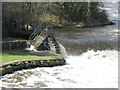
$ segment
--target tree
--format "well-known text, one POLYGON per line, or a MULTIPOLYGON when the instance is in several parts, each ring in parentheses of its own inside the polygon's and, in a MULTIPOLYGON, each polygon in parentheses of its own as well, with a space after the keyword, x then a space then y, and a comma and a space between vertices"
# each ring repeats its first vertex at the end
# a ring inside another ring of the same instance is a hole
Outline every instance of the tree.
POLYGON ((86 23, 88 24, 96 21, 99 22, 107 21, 107 14, 106 16, 105 12, 100 12, 98 7, 100 3, 98 2, 4 2, 2 6, 3 10, 2 9, 3 13, 3 34, 4 32, 6 33, 2 35, 4 35, 8 33, 10 34, 11 32, 11 35, 17 25, 22 25, 29 24, 35 26, 45 26, 49 25, 54 26, 58 26, 73 25, 79 23, 86 23), (101 21, 99 18, 101 18, 102 17, 101 21))

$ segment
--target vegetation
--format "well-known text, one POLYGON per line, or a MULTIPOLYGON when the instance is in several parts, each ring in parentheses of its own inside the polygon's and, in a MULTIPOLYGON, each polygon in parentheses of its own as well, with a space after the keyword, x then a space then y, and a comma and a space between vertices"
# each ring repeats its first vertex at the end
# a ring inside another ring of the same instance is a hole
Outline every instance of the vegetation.
POLYGON ((58 57, 56 56, 43 56, 31 54, 27 52, 17 51, 3 51, 2 55, 0 55, 1 58, 2 56, 2 60, 1 63, 5 63, 18 60, 33 60, 42 59, 40 60, 53 59, 58 57))
POLYGON ((71 26, 78 27, 82 27, 91 26, 100 25, 108 24, 110 22, 107 20, 107 16, 104 11, 99 10, 98 6, 102 3, 98 2, 4 2, 2 6, 3 10, 2 9, 3 13, 3 35, 7 36, 13 34, 13 30, 18 28, 26 24, 28 24, 32 26, 42 26, 44 27, 50 25, 48 26, 57 27, 71 26))

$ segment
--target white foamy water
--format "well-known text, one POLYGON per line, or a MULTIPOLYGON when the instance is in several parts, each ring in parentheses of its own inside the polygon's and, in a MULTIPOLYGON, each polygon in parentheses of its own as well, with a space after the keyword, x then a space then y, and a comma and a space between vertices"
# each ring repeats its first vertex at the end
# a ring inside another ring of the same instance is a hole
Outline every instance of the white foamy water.
POLYGON ((18 71, 13 74, 10 74, 6 75, 0 79, 3 81, 2 84, 3 87, 31 87, 38 87, 61 88, 118 88, 118 51, 113 50, 109 50, 99 51, 96 52, 92 50, 77 56, 68 56, 66 59, 66 65, 53 67, 46 67, 31 69, 26 70, 18 71))
POLYGON ((61 56, 65 58, 67 57, 67 53, 63 45, 59 43, 60 51, 61 56))
POLYGON ((29 45, 31 46, 25 49, 27 50, 34 51, 37 51, 33 45, 29 45))

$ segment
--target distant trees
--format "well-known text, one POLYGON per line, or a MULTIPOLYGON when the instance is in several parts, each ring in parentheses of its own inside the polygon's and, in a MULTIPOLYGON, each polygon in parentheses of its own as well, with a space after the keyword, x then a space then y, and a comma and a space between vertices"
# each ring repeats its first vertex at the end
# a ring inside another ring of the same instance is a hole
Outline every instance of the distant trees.
POLYGON ((100 20, 107 21, 107 15, 103 12, 99 12, 99 11, 98 7, 100 3, 98 2, 4 2, 2 6, 3 12, 2 11, 3 17, 3 35, 7 34, 11 32, 19 25, 26 25, 24 24, 36 25, 47 26, 47 25, 60 27, 61 26, 72 25, 76 25, 80 23, 85 24, 98 22, 98 23, 103 21, 100 20), (102 18, 102 19, 99 18, 103 17, 102 18))

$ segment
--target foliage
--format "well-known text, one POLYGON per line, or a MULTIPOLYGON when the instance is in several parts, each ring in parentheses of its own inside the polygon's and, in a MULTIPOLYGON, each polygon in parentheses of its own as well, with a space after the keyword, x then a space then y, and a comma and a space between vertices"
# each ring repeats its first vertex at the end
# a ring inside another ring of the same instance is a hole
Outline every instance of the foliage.
POLYGON ((104 12, 100 12, 100 11, 98 8, 98 7, 100 3, 98 2, 4 2, 2 6, 3 6, 3 35, 13 33, 14 29, 16 29, 16 22, 18 26, 27 24, 35 26, 36 25, 46 26, 49 25, 54 27, 67 26, 81 23, 85 24, 84 23, 90 24, 91 23, 95 23, 96 20, 98 23, 102 22, 103 24, 103 21, 107 21, 107 16, 104 12), (103 19, 100 19, 101 18, 103 19))

